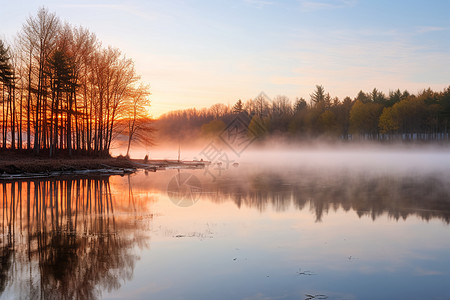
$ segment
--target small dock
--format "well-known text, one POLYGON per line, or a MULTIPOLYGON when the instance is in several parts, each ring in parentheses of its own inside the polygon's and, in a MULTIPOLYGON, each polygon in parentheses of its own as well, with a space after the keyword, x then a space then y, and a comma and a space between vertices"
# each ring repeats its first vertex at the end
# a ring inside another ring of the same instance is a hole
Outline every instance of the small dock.
POLYGON ((139 161, 133 160, 133 163, 137 169, 142 169, 148 171, 155 172, 160 170, 175 169, 203 169, 212 163, 208 161, 200 161, 192 160, 194 161, 166 160, 157 160, 139 161))

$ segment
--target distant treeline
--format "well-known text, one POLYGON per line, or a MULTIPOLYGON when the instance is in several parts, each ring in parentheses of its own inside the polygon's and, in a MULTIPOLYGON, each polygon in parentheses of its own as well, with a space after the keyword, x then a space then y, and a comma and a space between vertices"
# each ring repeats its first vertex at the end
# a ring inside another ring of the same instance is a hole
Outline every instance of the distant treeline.
POLYGON ((135 71, 133 61, 127 58, 117 49, 110 47, 103 47, 94 34, 81 27, 75 27, 63 22, 54 14, 42 7, 35 16, 31 16, 26 20, 13 45, 7 46, 5 42, 0 40, 0 127, 0 148, 21 149, 28 149, 36 154, 47 153, 51 156, 60 153, 81 153, 101 155, 109 154, 112 140, 118 132, 126 133, 131 141, 141 119, 146 119, 146 108, 149 104, 148 95, 148 86, 143 85, 135 71), (125 119, 130 122, 118 122, 125 119), (117 127, 122 124, 122 128, 117 127))
POLYGON ((264 137, 282 136, 292 140, 306 140, 320 138, 335 140, 369 140, 384 141, 389 140, 412 141, 449 141, 450 111, 450 87, 439 93, 430 89, 424 90, 415 95, 411 94, 407 91, 391 91, 388 96, 376 89, 369 93, 360 91, 355 98, 346 97, 342 100, 336 97, 331 97, 321 85, 317 85, 309 100, 298 98, 293 103, 285 96, 278 96, 271 100, 263 94, 254 99, 243 101, 239 100, 232 106, 221 104, 216 104, 207 109, 190 109, 170 112, 160 117, 156 124, 160 138, 168 138, 174 141, 180 140, 191 140, 197 137, 210 137, 218 134, 240 113, 245 113, 251 118, 248 127, 264 137))

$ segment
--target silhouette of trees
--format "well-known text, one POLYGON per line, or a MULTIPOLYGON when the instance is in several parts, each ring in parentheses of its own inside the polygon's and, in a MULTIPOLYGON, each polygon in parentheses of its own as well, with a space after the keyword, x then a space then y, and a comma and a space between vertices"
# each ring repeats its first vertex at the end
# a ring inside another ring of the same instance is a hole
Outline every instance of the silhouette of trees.
POLYGON ((241 99, 239 99, 235 104, 233 107, 233 113, 238 114, 242 112, 243 110, 243 103, 241 99))
POLYGON ((297 98, 294 104, 293 110, 295 115, 297 112, 298 114, 298 112, 307 108, 307 104, 305 99, 301 98, 297 98))
MULTIPOLYGON (((30 16, 26 21, 23 27, 21 35, 24 48, 30 56, 29 65, 29 90, 30 104, 28 108, 33 119, 33 148, 35 153, 38 154, 41 148, 45 148, 48 135, 48 113, 47 115, 49 90, 48 61, 56 45, 58 33, 61 25, 59 20, 54 13, 50 13, 45 9, 41 7, 35 17, 30 16)), ((27 133, 31 136, 31 130, 27 133)))
POLYGON ((149 119, 146 107, 150 107, 150 102, 148 98, 150 94, 148 86, 140 85, 134 90, 132 90, 126 106, 127 112, 126 125, 124 130, 124 134, 127 135, 128 139, 126 156, 129 156, 132 141, 148 145, 154 144, 152 134, 149 134, 153 132, 152 120, 149 119))
MULTIPOLYGON (((15 134, 15 120, 16 116, 15 97, 14 99, 15 91, 15 80, 16 80, 13 67, 11 62, 10 49, 6 46, 2 40, 0 40, 0 81, 1 87, 2 115, 2 147, 5 148, 7 147, 7 142, 8 128, 11 128, 10 132, 13 137, 15 134)), ((11 148, 14 149, 16 143, 12 142, 11 144, 11 148)))
POLYGON ((139 77, 135 71, 133 61, 125 57, 118 49, 111 47, 103 48, 95 36, 86 29, 62 23, 58 17, 44 8, 40 8, 36 15, 28 18, 18 36, 18 44, 11 50, 1 42, 0 47, 0 57, 2 104, 2 148, 23 149, 23 136, 26 135, 26 148, 37 154, 47 153, 51 158, 61 152, 71 156, 75 153, 82 153, 108 156, 112 141, 117 134, 118 121, 132 116, 131 129, 127 131, 130 141, 146 130, 150 140, 151 131, 149 126, 137 126, 143 118, 149 119, 146 107, 150 106, 148 87, 146 92, 136 96, 136 92, 140 89, 139 77), (131 106, 132 114, 127 106, 131 106))
POLYGON ((273 99, 271 106, 270 125, 270 129, 273 133, 273 131, 286 132, 289 127, 290 120, 293 114, 293 108, 290 101, 288 97, 284 96, 278 96, 273 99))
POLYGON ((357 95, 355 101, 359 101, 363 103, 367 103, 370 102, 370 96, 365 93, 361 90, 360 90, 357 95))
POLYGON ((314 105, 319 105, 324 103, 326 99, 326 96, 324 87, 321 85, 316 85, 316 90, 310 95, 311 101, 314 105))
POLYGON ((287 97, 282 95, 269 99, 264 93, 246 101, 238 100, 233 106, 217 103, 208 108, 176 111, 167 113, 154 122, 148 116, 148 88, 144 91, 134 67, 133 61, 127 58, 117 49, 110 47, 104 48, 94 35, 86 29, 63 24, 55 14, 41 8, 36 15, 28 18, 18 36, 18 43, 12 49, 0 40, 1 134, 1 148, 33 150, 35 154, 46 153, 51 157, 63 153, 70 156, 77 153, 108 155, 113 140, 120 135, 127 139, 128 153, 133 140, 148 144, 152 144, 154 129, 158 131, 158 140, 181 141, 191 141, 203 136, 207 127, 202 130, 202 126, 218 119, 226 125, 243 112, 255 123, 263 124, 266 129, 264 136, 280 135, 292 139, 312 139, 324 137, 328 139, 357 140, 448 141, 450 122, 450 87, 441 92, 426 89, 416 95, 398 89, 385 94, 375 88, 368 93, 361 90, 354 98, 346 97, 342 100, 327 93, 322 85, 316 85, 308 103, 302 98, 297 98, 293 104, 287 97))
POLYGON ((375 103, 385 104, 384 103, 386 102, 386 98, 384 94, 385 93, 383 93, 379 91, 375 88, 374 88, 370 95, 370 100, 375 103))
POLYGON ((268 116, 269 112, 269 109, 270 105, 268 100, 265 95, 266 94, 261 94, 253 100, 253 109, 256 115, 261 119, 264 117, 268 116))
POLYGON ((271 100, 263 94, 244 102, 239 101, 230 110, 224 105, 215 104, 209 108, 181 110, 168 113, 160 117, 155 123, 159 133, 158 139, 188 142, 200 137, 206 137, 204 124, 210 124, 214 120, 220 120, 227 126, 236 116, 237 111, 247 114, 252 121, 247 125, 258 129, 258 137, 282 136, 289 139, 300 140, 321 138, 343 140, 367 140, 390 141, 394 140, 409 141, 449 141, 450 113, 450 87, 441 92, 436 92, 428 89, 414 95, 406 91, 402 92, 398 89, 389 93, 389 97, 375 88, 369 93, 360 91, 355 98, 345 97, 342 101, 336 97, 331 97, 321 85, 317 85, 315 90, 311 95, 311 101, 309 105, 303 98, 299 98, 292 104, 286 96, 278 96, 271 100), (261 127, 254 124, 264 125, 265 130, 261 133, 261 127))

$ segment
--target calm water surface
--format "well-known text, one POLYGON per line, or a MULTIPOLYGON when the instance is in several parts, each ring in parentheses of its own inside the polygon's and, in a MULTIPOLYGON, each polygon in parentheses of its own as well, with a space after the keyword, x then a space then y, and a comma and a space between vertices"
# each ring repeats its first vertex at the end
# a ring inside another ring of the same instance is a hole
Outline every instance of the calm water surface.
POLYGON ((89 299, 409 299, 450 299, 450 178, 447 173, 413 172, 398 173, 337 170, 323 172, 313 168, 277 170, 251 167, 244 165, 225 171, 213 181, 204 170, 170 170, 154 173, 92 178, 57 178, 50 180, 28 180, 0 183, 1 211, 0 257, 1 261, 0 299, 89 299))

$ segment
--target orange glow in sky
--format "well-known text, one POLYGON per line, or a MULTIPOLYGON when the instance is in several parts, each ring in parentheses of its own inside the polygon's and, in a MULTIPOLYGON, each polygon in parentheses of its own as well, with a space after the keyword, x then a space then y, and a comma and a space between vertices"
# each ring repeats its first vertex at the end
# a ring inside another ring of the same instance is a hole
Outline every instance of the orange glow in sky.
POLYGON ((35 14, 40 6, 44 6, 72 25, 80 25, 95 33, 104 46, 113 45, 135 61, 136 68, 143 80, 151 86, 152 115, 156 117, 168 111, 193 107, 208 107, 219 102, 232 105, 240 98, 244 101, 256 97, 262 90, 271 97, 286 95, 293 101, 297 97, 308 99, 316 84, 322 84, 332 97, 355 97, 360 90, 370 91, 374 88, 387 93, 391 90, 402 89, 414 93, 429 87, 435 90, 441 90, 450 84, 450 20, 447 15, 450 5, 449 1, 396 1, 326 0, 272 1, 250 0, 184 2, 180 1, 64 1, 46 0, 38 2, 28 1, 7 1, 0 11, 2 23, 2 37, 11 43, 28 16, 35 14))

